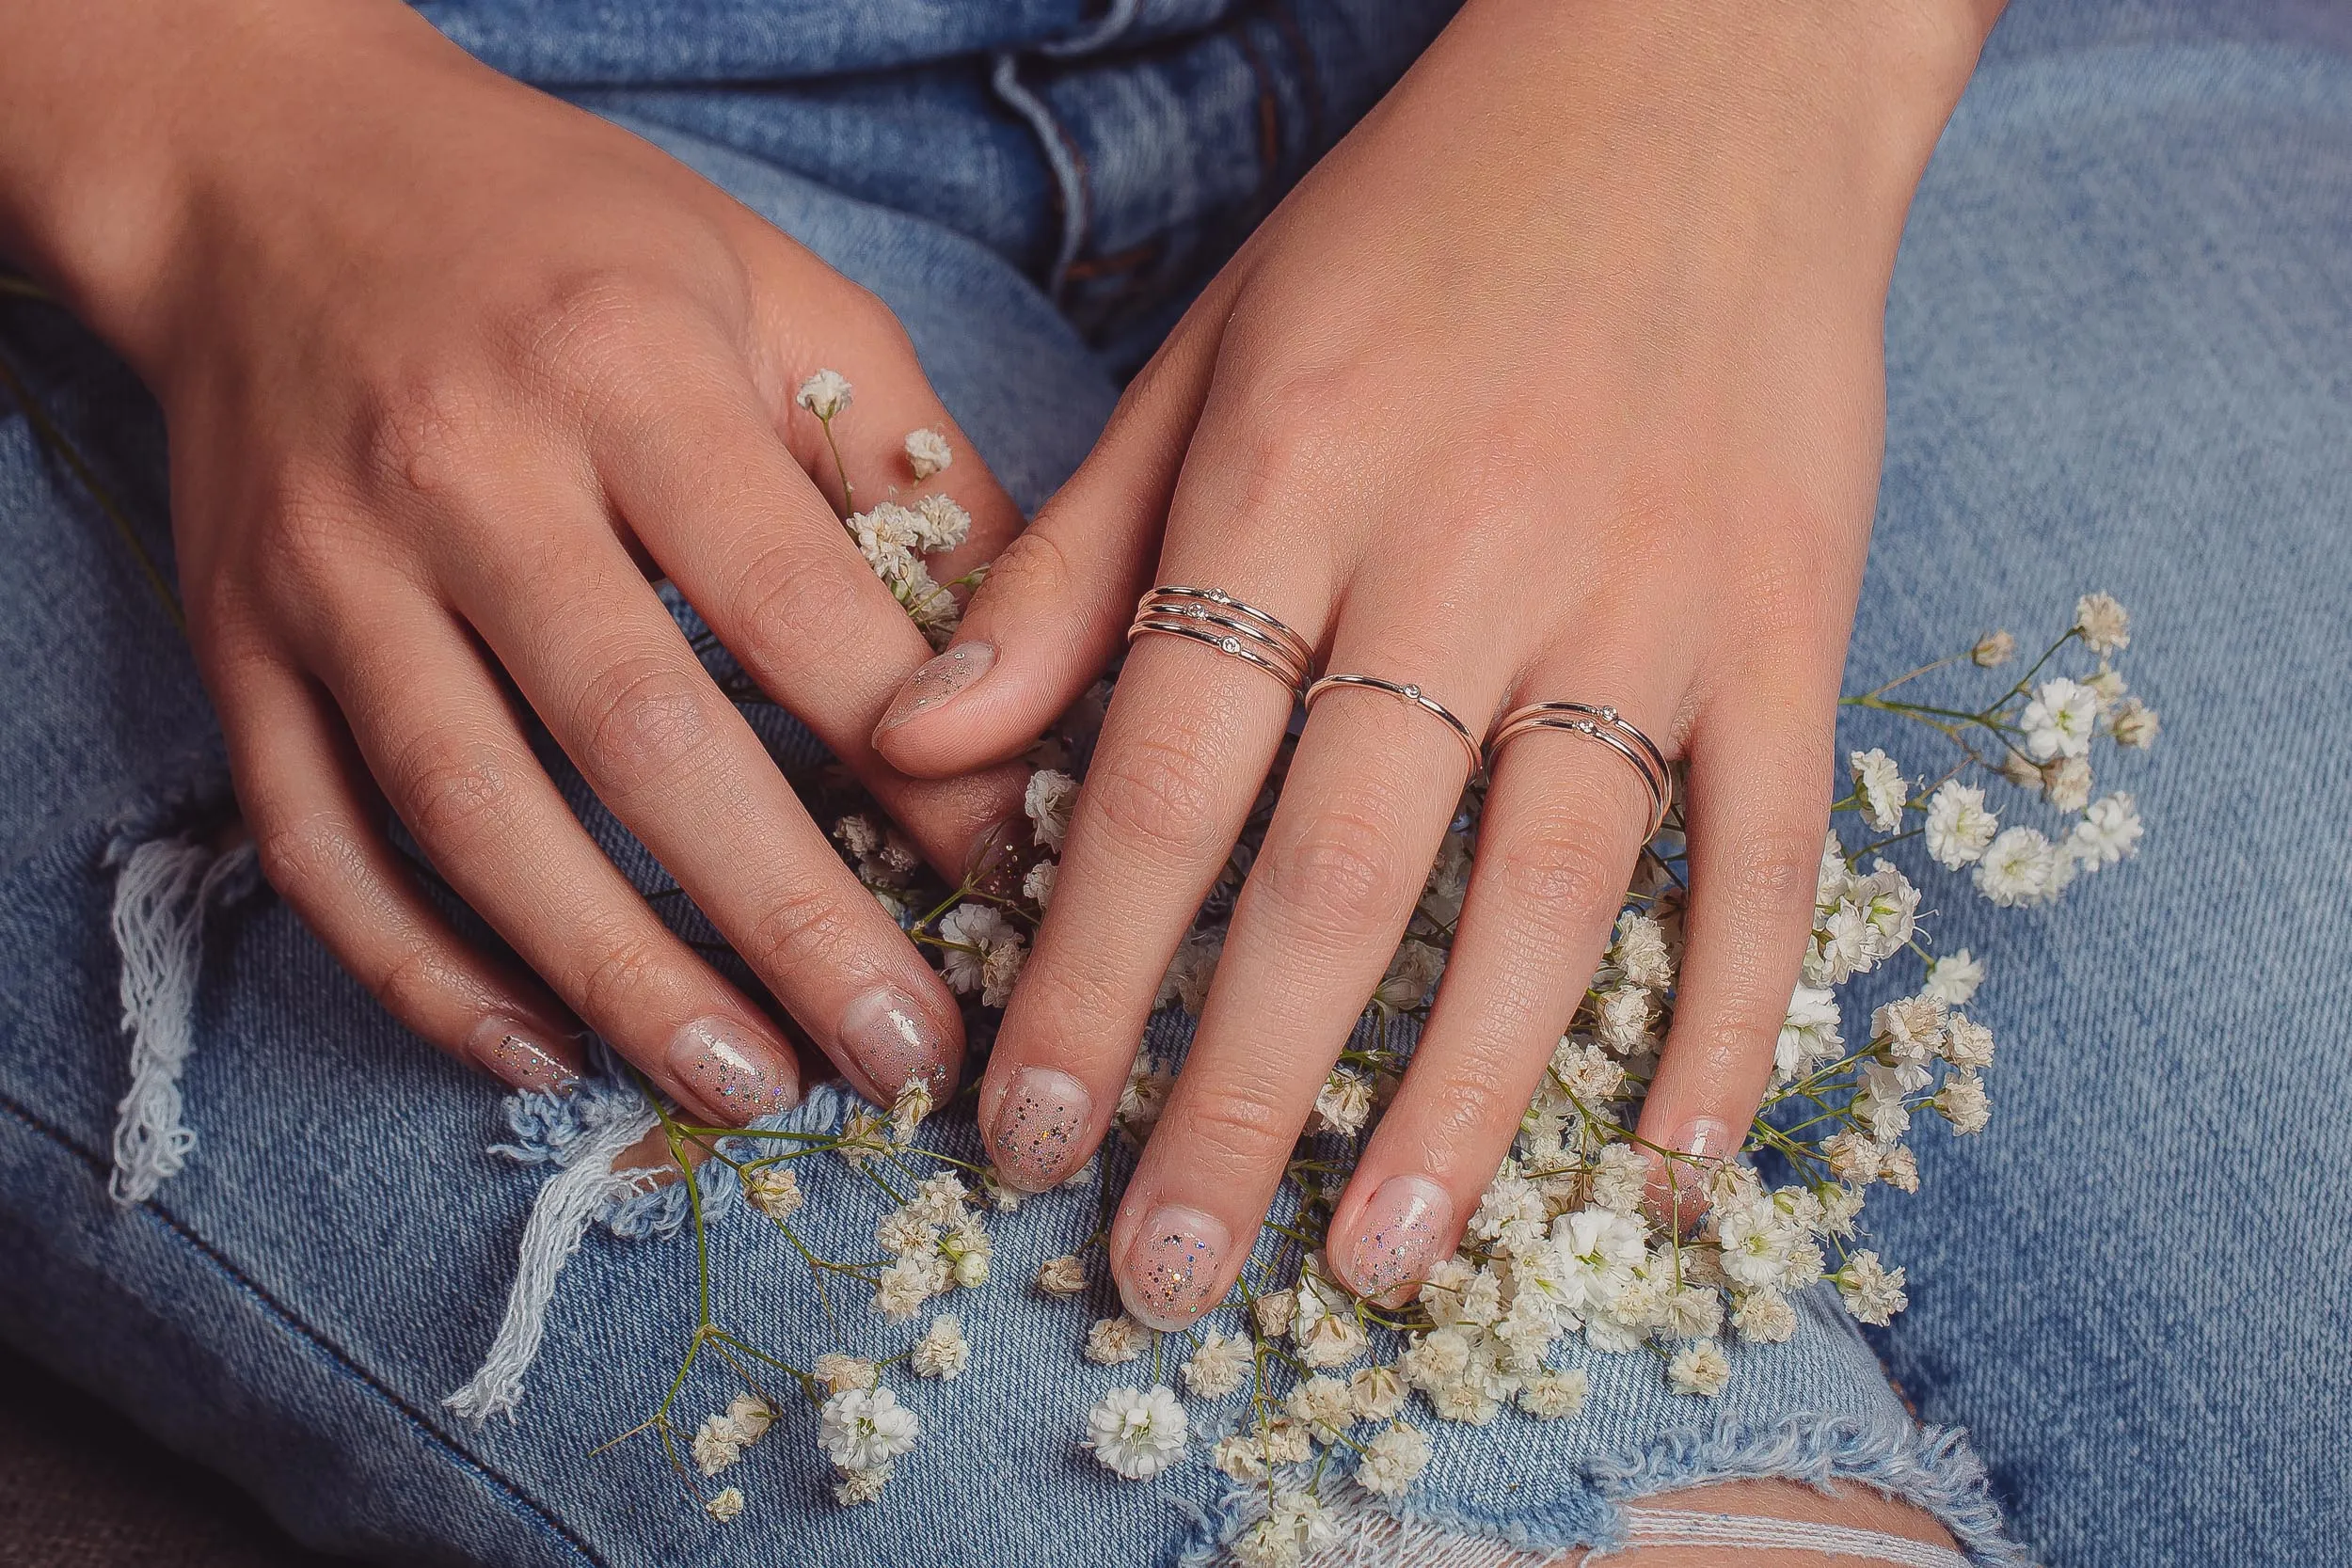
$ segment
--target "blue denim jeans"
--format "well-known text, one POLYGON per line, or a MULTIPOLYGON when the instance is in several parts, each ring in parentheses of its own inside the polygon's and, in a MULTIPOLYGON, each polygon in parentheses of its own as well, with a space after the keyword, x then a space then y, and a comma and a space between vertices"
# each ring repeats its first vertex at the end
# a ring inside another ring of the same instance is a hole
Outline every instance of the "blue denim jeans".
MULTIPOLYGON (((1713 1405, 1668 1395, 1648 1357, 1572 1353, 1594 1379, 1581 1417, 1432 1428, 1437 1460, 1407 1505, 1430 1528, 1549 1549, 1612 1540, 1624 1499, 1722 1476, 1853 1477, 1937 1512, 1979 1560, 2109 1566, 2342 1561, 2352 1432, 2352 1254, 2331 1222, 2352 1203, 2352 1074, 2339 1042, 2352 990, 2352 883, 2336 811, 2352 783, 2352 30, 2320 7, 2018 2, 1935 158, 1915 208, 1889 305, 1887 472, 1851 663, 1856 680, 1891 673, 1995 625, 2056 626, 2082 588, 2110 589, 2135 610, 2134 679, 2169 721, 2155 757, 2119 777, 2153 825, 2142 860, 2034 912, 1946 897, 1937 937, 1991 960, 1976 1010, 2003 1038, 1993 1130, 1966 1143, 1923 1138, 1924 1191, 1871 1206, 1882 1249, 1911 1268, 1912 1309, 1867 1345, 1831 1303, 1808 1298, 1792 1343, 1734 1352, 1738 1375, 1713 1405)), ((964 1378, 907 1392, 930 1433, 879 1505, 838 1507, 799 1411, 737 1473, 755 1506, 726 1527, 693 1513, 646 1447, 588 1456, 658 1400, 692 1319, 692 1261, 675 1191, 615 1207, 565 1268, 517 1422, 468 1426, 441 1405, 490 1344, 543 1167, 485 1152, 494 1143, 547 1153, 559 1126, 513 1126, 497 1092, 394 1026, 265 891, 228 899, 207 927, 184 1101, 199 1141, 184 1171, 136 1207, 109 1202, 107 1142, 125 1081, 109 851, 226 815, 219 737, 185 651, 119 537, 13 409, 0 410, 0 515, 12 569, 0 588, 0 836, 7 984, 0 1036, 0 1333, 262 1498, 298 1537, 400 1564, 1161 1563, 1205 1560, 1231 1520, 1221 1479, 1196 1460, 1146 1485, 1118 1481, 1078 1449, 1084 1407, 1138 1370, 1086 1363, 1077 1345, 1112 1299, 1046 1302, 1025 1281, 1093 1226, 1096 1192, 1057 1191, 999 1223, 996 1282, 959 1303, 976 1354, 964 1378)), ((946 404, 1025 506, 1039 502, 1082 456, 1131 366, 1229 247, 1443 23, 1437 1, 675 0, 642 8, 437 0, 421 8, 469 50, 630 124, 735 193, 897 309, 946 404)), ((46 306, 3 304, 0 344, 169 569, 159 420, 122 367, 46 306)), ((709 1235, 723 1312, 801 1363, 850 1338, 885 1354, 909 1338, 851 1307, 833 1327, 776 1241, 715 1187, 709 1235)), ((807 1214, 820 1251, 857 1253, 875 1212, 837 1191, 807 1214)), ((643 887, 666 879, 590 802, 582 811, 643 887)), ((845 1101, 820 1089, 786 1124, 830 1125, 845 1101)))

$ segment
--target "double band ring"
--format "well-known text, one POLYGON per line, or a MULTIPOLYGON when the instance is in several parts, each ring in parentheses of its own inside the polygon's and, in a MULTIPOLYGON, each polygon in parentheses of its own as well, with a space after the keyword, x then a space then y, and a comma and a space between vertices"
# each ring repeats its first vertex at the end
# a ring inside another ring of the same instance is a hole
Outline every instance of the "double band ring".
POLYGON ((1395 683, 1379 677, 1358 673, 1336 673, 1324 676, 1307 689, 1304 699, 1310 709, 1319 697, 1336 689, 1356 688, 1377 691, 1416 705, 1441 720, 1464 747, 1469 760, 1470 778, 1475 778, 1485 761, 1476 736, 1459 718, 1415 685, 1395 683))
POLYGON ((1486 750, 1486 765, 1491 768, 1502 747, 1522 735, 1542 730, 1571 734, 1607 745, 1637 771, 1653 802, 1652 817, 1645 841, 1656 835, 1670 807, 1673 796, 1672 777, 1663 752, 1645 733, 1620 716, 1613 706, 1599 706, 1569 702, 1545 702, 1518 707, 1504 716, 1486 750))
POLYGON ((1160 585, 1143 594, 1126 636, 1130 642, 1145 632, 1159 632, 1200 642, 1272 673, 1295 692, 1306 686, 1312 668, 1312 647, 1279 618, 1217 590, 1178 585, 1160 585))

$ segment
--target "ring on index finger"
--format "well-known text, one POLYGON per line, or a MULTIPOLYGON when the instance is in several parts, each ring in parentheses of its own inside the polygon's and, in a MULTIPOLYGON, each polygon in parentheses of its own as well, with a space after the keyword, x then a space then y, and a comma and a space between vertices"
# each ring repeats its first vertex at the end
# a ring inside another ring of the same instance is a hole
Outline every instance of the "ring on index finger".
POLYGON ((1130 643, 1142 633, 1156 632, 1198 641, 1270 673, 1296 692, 1305 688, 1312 668, 1312 649, 1301 636, 1277 617, 1217 590, 1178 585, 1160 585, 1142 595, 1127 635, 1130 643))

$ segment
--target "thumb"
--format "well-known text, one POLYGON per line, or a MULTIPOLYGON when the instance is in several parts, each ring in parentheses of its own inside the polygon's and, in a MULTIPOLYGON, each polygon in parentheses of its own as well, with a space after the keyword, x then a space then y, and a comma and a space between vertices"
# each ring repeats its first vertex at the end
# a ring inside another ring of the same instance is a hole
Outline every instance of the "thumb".
MULTIPOLYGON (((1216 360, 1217 332, 1179 328, 1130 387, 1088 460, 996 561, 968 606, 953 642, 908 677, 877 726, 872 742, 883 759, 910 776, 938 778, 967 772, 1022 752, 1074 702, 1120 652, 1136 600, 1149 585, 1170 498, 1216 360)), ((1190 321, 1216 320, 1216 312, 1197 309, 1190 321)))

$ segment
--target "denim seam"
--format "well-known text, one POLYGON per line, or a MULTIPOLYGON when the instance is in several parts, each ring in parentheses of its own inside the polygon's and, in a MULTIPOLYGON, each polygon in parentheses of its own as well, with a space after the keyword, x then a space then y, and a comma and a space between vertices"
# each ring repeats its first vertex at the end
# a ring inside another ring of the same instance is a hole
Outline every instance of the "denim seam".
POLYGON ((1049 299, 1059 305, 1069 269, 1084 247, 1091 223, 1091 207, 1083 151, 1044 99, 1020 82, 1020 57, 1011 52, 996 56, 990 82, 995 94, 1028 124, 1052 172, 1062 211, 1062 236, 1043 291, 1049 299))
MULTIPOLYGON (((541 1533, 554 1539, 593 1568, 610 1568, 604 1560, 515 1482, 452 1442, 409 1403, 297 1316, 152 1198, 135 1206, 251 1298, 285 1329, 312 1345, 341 1373, 390 1408, 399 1418, 456 1464, 490 1487, 541 1533)), ((104 1159, 82 1148, 70 1136, 7 1095, 0 1095, 0 1108, 89 1168, 93 1176, 103 1181, 108 1167, 104 1159)))

